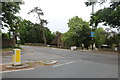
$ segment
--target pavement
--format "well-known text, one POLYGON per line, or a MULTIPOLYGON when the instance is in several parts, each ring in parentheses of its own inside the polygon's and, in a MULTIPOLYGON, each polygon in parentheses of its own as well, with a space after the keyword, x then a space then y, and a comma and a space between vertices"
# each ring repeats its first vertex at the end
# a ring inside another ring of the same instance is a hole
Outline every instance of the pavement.
MULTIPOLYGON (((46 62, 50 60, 57 60, 58 62, 56 64, 42 67, 34 68, 35 69, 24 70, 9 72, 3 73, 3 78, 118 78, 118 55, 108 54, 98 54, 90 52, 76 51, 78 50, 73 51, 64 49, 48 48, 43 47, 27 46, 20 46, 25 50, 22 56, 22 61, 46 61, 46 62)), ((3 59, 3 63, 10 63, 11 61, 11 57, 9 56, 4 56, 3 59)))

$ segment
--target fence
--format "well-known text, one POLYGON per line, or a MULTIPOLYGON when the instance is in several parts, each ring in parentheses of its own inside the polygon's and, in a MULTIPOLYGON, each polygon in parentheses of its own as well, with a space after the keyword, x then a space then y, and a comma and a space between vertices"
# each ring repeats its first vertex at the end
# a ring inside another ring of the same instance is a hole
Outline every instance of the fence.
POLYGON ((8 47, 14 47, 15 46, 15 42, 13 38, 11 39, 2 39, 2 46, 3 48, 8 47))

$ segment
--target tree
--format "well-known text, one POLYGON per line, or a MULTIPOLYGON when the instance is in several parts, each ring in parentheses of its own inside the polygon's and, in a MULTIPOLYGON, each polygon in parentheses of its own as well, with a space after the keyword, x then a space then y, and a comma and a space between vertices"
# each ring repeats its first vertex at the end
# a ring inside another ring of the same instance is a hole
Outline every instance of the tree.
POLYGON ((57 36, 59 34, 63 34, 61 32, 57 31, 52 33, 55 35, 53 36, 57 36))
MULTIPOLYGON (((91 16, 91 21, 90 19, 91 24, 95 24, 95 27, 97 27, 99 23, 104 23, 104 25, 108 25, 113 28, 118 28, 116 29, 120 30, 120 14, 119 16, 120 12, 120 1, 116 2, 114 2, 110 3, 110 6, 109 7, 98 10, 96 13, 91 16)), ((88 4, 87 6, 91 5, 92 4, 88 4)))
POLYGON ((11 25, 14 24, 13 22, 16 17, 15 14, 18 13, 19 13, 20 8, 20 4, 24 4, 21 2, 13 2, 15 3, 7 2, 2 2, 2 16, 5 18, 2 18, 2 22, 3 21, 5 25, 2 27, 6 27, 10 28, 14 27, 11 25))
POLYGON ((33 39, 33 37, 32 37, 34 33, 31 33, 31 30, 34 30, 32 29, 33 23, 31 21, 27 20, 22 20, 21 24, 18 26, 22 26, 19 28, 19 37, 22 44, 25 44, 23 43, 28 42, 33 39), (31 39, 30 38, 31 36, 31 39))
POLYGON ((102 29, 104 28, 97 28, 95 31, 95 32, 94 36, 95 34, 94 41, 97 47, 99 47, 103 44, 105 43, 106 39, 105 33, 106 34, 105 30, 102 29))
POLYGON ((2 33, 2 39, 9 39, 9 34, 7 33, 2 33))
MULTIPOLYGON (((42 35, 43 37, 42 32, 42 26, 38 25, 40 24, 35 23, 35 24, 28 20, 24 20, 26 19, 22 20, 21 24, 18 26, 22 26, 19 28, 19 35, 20 33, 19 39, 20 37, 21 44, 28 43, 44 43, 44 41, 42 35)), ((47 39, 47 43, 50 44, 50 43, 54 37, 53 36, 53 35, 50 30, 46 27, 44 27, 46 39, 47 39)))
POLYGON ((44 40, 44 44, 48 44, 47 43, 46 39, 45 34, 43 26, 45 22, 46 25, 48 23, 47 20, 45 20, 41 19, 41 16, 44 15, 44 14, 40 8, 36 7, 29 12, 27 13, 29 14, 35 12, 38 16, 40 22, 40 26, 42 26, 41 30, 42 29, 43 38, 44 40))
POLYGON ((45 29, 45 34, 47 42, 47 44, 50 44, 54 38, 56 36, 46 27, 45 26, 46 31, 45 29))
POLYGON ((22 18, 18 16, 17 15, 13 21, 14 24, 11 25, 14 26, 9 29, 10 32, 14 32, 13 33, 14 42, 17 43, 17 38, 19 30, 19 29, 21 26, 20 25, 22 21, 22 18))
POLYGON ((16 27, 19 27, 15 24, 17 24, 18 21, 15 20, 18 20, 18 18, 14 15, 19 12, 20 8, 20 4, 24 4, 21 2, 13 2, 15 3, 9 2, 2 2, 2 13, 3 19, 2 17, 3 24, 4 22, 3 28, 6 27, 10 30, 8 31, 12 31, 13 33, 14 38, 14 42, 16 42, 15 38, 16 40, 16 32, 18 28, 16 27), (13 22, 17 22, 15 23, 13 22))
POLYGON ((112 31, 108 33, 107 32, 107 37, 105 43, 110 46, 114 47, 117 46, 117 48, 120 44, 120 33, 117 33, 113 31, 112 31))
POLYGON ((65 45, 70 46, 76 45, 77 46, 81 46, 82 43, 85 44, 85 45, 87 49, 90 44, 90 40, 91 42, 90 38, 90 34, 91 28, 90 30, 89 23, 85 21, 84 21, 80 18, 77 16, 74 17, 70 19, 69 18, 68 27, 71 28, 67 31, 69 32, 64 33, 63 36, 62 40, 65 42, 65 45))

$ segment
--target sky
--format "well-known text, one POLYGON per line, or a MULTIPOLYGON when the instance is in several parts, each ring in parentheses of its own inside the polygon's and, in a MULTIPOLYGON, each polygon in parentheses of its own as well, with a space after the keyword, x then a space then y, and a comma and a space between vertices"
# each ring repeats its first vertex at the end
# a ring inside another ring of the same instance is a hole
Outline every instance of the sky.
MULTIPOLYGON (((24 19, 26 19, 32 21, 34 23, 39 22, 39 19, 36 18, 37 16, 31 13, 30 15, 28 14, 27 13, 35 7, 40 7, 44 13, 44 16, 41 16, 41 18, 47 20, 49 23, 45 26, 48 27, 52 32, 59 31, 63 33, 67 32, 69 29, 67 24, 70 18, 75 17, 73 16, 77 16, 81 18, 86 21, 89 21, 90 20, 90 16, 92 11, 92 7, 91 6, 87 7, 86 6, 84 2, 89 1, 87 0, 22 0, 26 3, 21 5, 20 4, 21 11, 20 9, 20 13, 16 14, 16 16, 20 16, 24 19)), ((101 6, 97 3, 96 4, 94 8, 94 12, 95 12, 100 9, 104 7, 104 6, 108 6, 108 4, 101 6)), ((5 30, 7 30, 6 28, 5 30)))
MULTIPOLYGON (((21 8, 19 15, 18 13, 17 16, 21 16, 24 19, 31 20, 29 21, 35 22, 33 23, 40 21, 36 18, 37 16, 33 14, 28 15, 30 14, 27 14, 29 11, 35 7, 39 7, 43 10, 44 14, 45 15, 40 18, 45 19, 49 22, 48 25, 45 26, 48 27, 52 32, 59 31, 63 33, 68 31, 68 29, 69 29, 67 24, 70 18, 75 17, 73 16, 78 16, 82 18, 83 20, 88 21, 90 20, 90 15, 92 11, 92 7, 90 6, 91 7, 86 7, 85 3, 84 2, 88 0, 24 0, 25 4, 24 4, 20 6, 21 8)), ((103 8, 103 6, 100 7, 100 6, 96 4, 94 8, 95 10, 96 11, 101 8, 103 8)))

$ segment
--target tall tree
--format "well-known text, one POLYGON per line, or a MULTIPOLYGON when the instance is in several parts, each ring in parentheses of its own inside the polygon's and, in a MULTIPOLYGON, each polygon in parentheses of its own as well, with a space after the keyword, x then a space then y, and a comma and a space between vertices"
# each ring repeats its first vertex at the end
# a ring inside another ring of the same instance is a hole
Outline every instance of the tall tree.
POLYGON ((115 31, 110 31, 112 32, 107 32, 105 44, 106 44, 113 47, 117 46, 117 48, 120 44, 120 33, 116 33, 115 31))
POLYGON ((102 29, 104 28, 97 28, 95 31, 95 32, 94 36, 95 34, 94 41, 97 47, 99 47, 103 44, 105 43, 106 38, 105 34, 106 34, 105 30, 102 29))
POLYGON ((3 19, 2 17, 3 24, 4 22, 3 28, 6 27, 10 30, 8 31, 12 31, 14 33, 13 37, 14 35, 14 42, 17 42, 15 41, 16 37, 16 32, 14 31, 18 31, 14 29, 19 29, 17 27, 19 26, 16 25, 17 23, 16 19, 17 20, 19 19, 14 15, 17 13, 19 13, 20 8, 20 4, 24 4, 21 2, 13 2, 15 3, 9 2, 2 2, 2 13, 3 19), (14 23, 15 21, 16 23, 14 23))
POLYGON ((71 28, 67 31, 69 32, 64 33, 63 36, 62 40, 64 41, 67 46, 71 46, 76 45, 77 46, 81 46, 82 43, 86 45, 86 47, 87 49, 90 44, 90 34, 91 28, 90 30, 89 23, 85 21, 84 21, 80 18, 77 16, 76 16, 74 17, 70 19, 69 18, 68 27, 71 28))
POLYGON ((2 17, 3 15, 2 21, 4 22, 4 26, 3 27, 13 28, 12 24, 15 24, 13 22, 15 18, 16 20, 16 18, 15 14, 18 13, 19 13, 20 8, 20 4, 24 4, 21 2, 13 2, 15 3, 9 2, 2 2, 2 17))
POLYGON ((32 13, 36 13, 38 16, 40 22, 40 26, 42 26, 42 31, 44 42, 44 44, 48 44, 47 43, 45 35, 44 26, 43 28, 44 23, 47 24, 48 23, 47 20, 40 19, 42 18, 40 17, 44 15, 44 14, 42 10, 41 9, 41 8, 36 7, 29 12, 28 13, 28 14, 32 13))
MULTIPOLYGON (((44 43, 42 32, 42 26, 38 25, 40 24, 35 23, 35 24, 28 20, 22 20, 21 24, 18 26, 22 26, 19 28, 19 32, 20 36, 19 37, 22 44, 27 43, 44 43)), ((44 27, 46 39, 47 39, 47 43, 50 44, 50 43, 54 37, 50 30, 46 27, 44 27)))
MULTIPOLYGON (((95 27, 97 27, 99 23, 104 23, 104 25, 108 25, 113 28, 118 28, 116 29, 120 30, 120 14, 119 16, 120 12, 120 1, 116 2, 111 2, 109 7, 98 10, 96 13, 91 16, 91 21, 90 19, 91 24, 95 24, 95 27)), ((85 5, 90 6, 91 5, 90 2, 86 2, 88 3, 85 5)))

